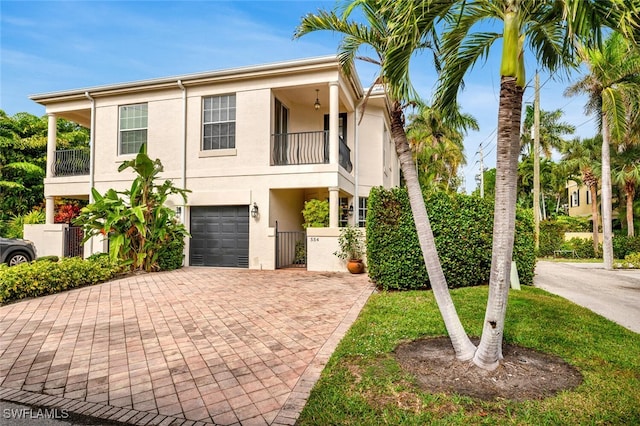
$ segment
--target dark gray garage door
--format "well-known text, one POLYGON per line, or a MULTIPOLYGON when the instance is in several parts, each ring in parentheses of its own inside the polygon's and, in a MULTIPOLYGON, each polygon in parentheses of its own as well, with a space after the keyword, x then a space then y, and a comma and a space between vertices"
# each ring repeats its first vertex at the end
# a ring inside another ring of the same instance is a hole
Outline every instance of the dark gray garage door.
POLYGON ((249 237, 249 213, 248 206, 209 206, 205 207, 192 207, 190 217, 191 232, 190 265, 195 266, 248 267, 249 237))

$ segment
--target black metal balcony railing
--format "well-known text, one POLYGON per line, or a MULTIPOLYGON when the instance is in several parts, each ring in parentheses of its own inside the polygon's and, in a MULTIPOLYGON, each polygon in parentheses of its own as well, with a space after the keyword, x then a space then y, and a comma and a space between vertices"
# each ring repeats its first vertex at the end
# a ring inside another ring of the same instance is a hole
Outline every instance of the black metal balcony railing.
MULTIPOLYGON (((281 133, 272 135, 272 152, 271 165, 278 165, 329 164, 329 131, 307 131, 309 132, 281 133)), ((341 137, 339 147, 339 159, 340 165, 351 173, 352 167, 350 149, 341 137)))
POLYGON ((90 152, 87 150, 75 149, 77 150, 59 150, 55 151, 52 167, 53 176, 60 177, 65 176, 88 175, 90 166, 90 152))

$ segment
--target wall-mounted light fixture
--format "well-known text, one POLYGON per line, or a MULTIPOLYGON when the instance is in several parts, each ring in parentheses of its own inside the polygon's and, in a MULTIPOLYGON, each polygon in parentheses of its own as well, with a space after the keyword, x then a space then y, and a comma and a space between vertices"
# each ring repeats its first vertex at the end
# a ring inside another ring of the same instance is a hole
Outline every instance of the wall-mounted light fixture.
POLYGON ((314 108, 315 110, 319 110, 321 106, 320 102, 319 101, 318 94, 319 96, 319 89, 316 89, 316 99, 314 104, 314 108))
POLYGON ((254 202, 250 212, 252 218, 257 218, 259 214, 259 210, 257 204, 254 202))

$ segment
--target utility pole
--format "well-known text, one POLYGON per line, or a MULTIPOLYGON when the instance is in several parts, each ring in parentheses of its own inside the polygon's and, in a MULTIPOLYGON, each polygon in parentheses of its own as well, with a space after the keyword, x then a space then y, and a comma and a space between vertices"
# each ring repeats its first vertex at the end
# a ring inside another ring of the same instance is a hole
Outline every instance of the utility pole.
POLYGON ((480 194, 481 198, 484 198, 484 169, 483 158, 482 143, 479 147, 480 161, 480 194))
POLYGON ((535 80, 534 116, 534 147, 533 152, 534 158, 533 197, 534 229, 535 246, 536 252, 539 248, 540 230, 540 160, 539 156, 540 148, 540 98, 539 75, 536 71, 535 80))

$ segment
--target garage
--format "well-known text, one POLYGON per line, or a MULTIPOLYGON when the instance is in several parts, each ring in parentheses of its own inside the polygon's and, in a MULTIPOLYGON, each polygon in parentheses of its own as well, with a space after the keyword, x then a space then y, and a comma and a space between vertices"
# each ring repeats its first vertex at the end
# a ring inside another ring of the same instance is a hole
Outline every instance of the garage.
POLYGON ((190 246, 190 265, 195 266, 236 267, 248 268, 249 242, 249 206, 218 206, 192 207, 190 217, 190 232, 192 236, 190 246))

